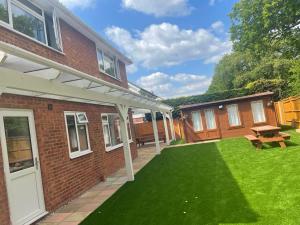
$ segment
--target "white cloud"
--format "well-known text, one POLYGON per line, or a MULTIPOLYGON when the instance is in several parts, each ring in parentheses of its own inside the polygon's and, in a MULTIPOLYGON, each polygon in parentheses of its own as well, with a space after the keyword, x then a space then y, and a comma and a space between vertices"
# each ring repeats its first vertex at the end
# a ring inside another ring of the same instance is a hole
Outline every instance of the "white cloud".
POLYGON ((231 52, 232 44, 228 37, 223 40, 210 31, 202 28, 195 30, 180 29, 177 25, 173 25, 169 23, 163 23, 156 25, 151 25, 143 31, 137 31, 135 35, 124 29, 119 27, 110 27, 106 29, 106 35, 118 46, 126 52, 137 64, 141 64, 145 67, 150 68, 155 68, 163 66, 172 66, 193 60, 200 60, 206 63, 216 63, 225 54, 231 52))
POLYGON ((207 76, 201 75, 189 74, 181 73, 173 75, 169 75, 165 73, 160 72, 156 72, 146 76, 143 76, 137 80, 137 84, 145 89, 150 91, 156 94, 161 97, 167 98, 171 98, 183 96, 197 95, 205 92, 209 86, 211 82, 211 78, 207 76))
POLYGON ((209 5, 212 6, 213 6, 217 3, 223 1, 221 0, 209 0, 209 5))
POLYGON ((220 33, 224 32, 224 23, 221 21, 218 21, 214 22, 211 26, 212 30, 216 32, 220 33))
POLYGON ((122 0, 122 4, 124 8, 132 9, 146 14, 153 15, 157 17, 170 16, 184 16, 190 14, 190 13, 192 9, 188 4, 188 0, 122 0))
POLYGON ((132 74, 138 71, 138 67, 134 64, 127 66, 126 69, 127 74, 132 74))
POLYGON ((83 9, 93 6, 93 5, 95 2, 95 0, 59 0, 62 4, 69 8, 81 8, 83 9))

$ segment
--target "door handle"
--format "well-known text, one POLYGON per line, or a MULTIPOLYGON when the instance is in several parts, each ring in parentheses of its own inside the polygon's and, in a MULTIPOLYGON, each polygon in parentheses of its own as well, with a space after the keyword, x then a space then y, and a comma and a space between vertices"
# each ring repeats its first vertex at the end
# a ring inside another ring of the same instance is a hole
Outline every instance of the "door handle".
POLYGON ((39 168, 39 162, 37 157, 35 157, 35 165, 37 171, 39 168))

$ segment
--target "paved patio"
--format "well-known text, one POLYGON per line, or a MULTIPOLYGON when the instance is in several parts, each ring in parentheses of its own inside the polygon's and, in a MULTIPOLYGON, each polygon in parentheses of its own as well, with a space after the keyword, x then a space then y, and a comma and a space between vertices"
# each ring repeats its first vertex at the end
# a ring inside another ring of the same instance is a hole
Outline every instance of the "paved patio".
MULTIPOLYGON (((67 204, 37 223, 39 225, 77 225, 109 198, 124 184, 127 182, 126 171, 124 167, 114 174, 106 179, 106 181, 100 183, 89 190, 83 194, 79 197, 73 200, 67 204)), ((140 148, 139 147, 138 158, 133 161, 134 172, 136 173, 144 167, 155 155, 155 148, 154 144, 146 144, 144 147, 140 148)), ((161 148, 164 148, 165 144, 161 143, 161 148)))

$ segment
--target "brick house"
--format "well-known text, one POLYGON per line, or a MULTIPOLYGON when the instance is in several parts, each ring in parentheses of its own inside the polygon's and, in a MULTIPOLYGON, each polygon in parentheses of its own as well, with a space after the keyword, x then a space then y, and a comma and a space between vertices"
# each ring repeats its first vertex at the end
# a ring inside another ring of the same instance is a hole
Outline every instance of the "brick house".
POLYGON ((270 125, 277 126, 276 116, 274 106, 272 99, 273 93, 271 92, 265 92, 252 95, 229 99, 217 101, 196 104, 188 105, 184 105, 180 107, 183 120, 184 135, 187 142, 194 142, 208 140, 242 136, 252 133, 251 127, 266 125, 270 125))
MULTIPOLYGON (((147 96, 133 92, 128 89, 126 66, 133 62, 105 41, 56 0, 0 0, 0 137, 1 141, 0 156, 0 225, 17 225, 30 224, 69 201, 101 181, 117 170, 125 166, 129 180, 134 180, 132 160, 138 156, 132 123, 131 109, 136 108, 151 110, 154 120, 157 110, 165 115, 170 114, 171 107, 147 96)), ((160 152, 159 142, 156 134, 156 152, 160 152)), ((157 134, 157 128, 154 122, 154 133, 157 134)))

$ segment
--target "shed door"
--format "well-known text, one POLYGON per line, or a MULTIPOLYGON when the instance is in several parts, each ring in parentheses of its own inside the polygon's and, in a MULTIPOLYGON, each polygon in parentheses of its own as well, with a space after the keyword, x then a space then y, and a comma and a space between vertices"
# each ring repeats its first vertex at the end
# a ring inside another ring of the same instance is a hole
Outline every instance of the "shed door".
POLYGON ((11 220, 14 225, 19 225, 28 224, 35 221, 45 214, 45 209, 41 178, 39 161, 34 122, 33 113, 29 111, 0 110, 0 124, 1 142, 5 172, 11 220))

